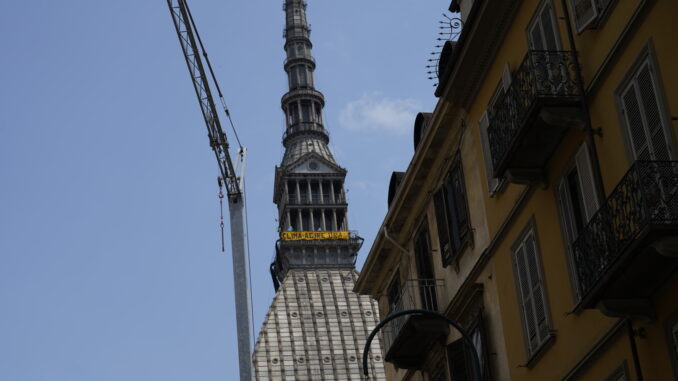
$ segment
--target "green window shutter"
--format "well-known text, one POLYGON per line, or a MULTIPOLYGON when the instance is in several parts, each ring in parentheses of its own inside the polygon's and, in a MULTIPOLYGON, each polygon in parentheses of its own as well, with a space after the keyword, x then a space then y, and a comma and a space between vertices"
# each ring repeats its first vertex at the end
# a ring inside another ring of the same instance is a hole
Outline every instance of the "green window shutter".
POLYGON ((436 220, 438 231, 439 243, 442 262, 444 267, 450 264, 452 254, 449 231, 450 227, 447 217, 444 193, 443 189, 439 189, 434 196, 434 204, 436 220))
POLYGON ((593 21, 597 19, 598 15, 598 7, 595 0, 571 0, 570 2, 571 8, 573 12, 577 33, 581 33, 593 23, 593 21))
POLYGON ((501 185, 502 181, 501 179, 494 177, 492 160, 487 130, 489 126, 489 120, 488 113, 486 110, 481 117, 478 123, 479 131, 481 139, 481 146, 483 153, 484 166, 488 185, 488 191, 491 197, 497 192, 501 185))

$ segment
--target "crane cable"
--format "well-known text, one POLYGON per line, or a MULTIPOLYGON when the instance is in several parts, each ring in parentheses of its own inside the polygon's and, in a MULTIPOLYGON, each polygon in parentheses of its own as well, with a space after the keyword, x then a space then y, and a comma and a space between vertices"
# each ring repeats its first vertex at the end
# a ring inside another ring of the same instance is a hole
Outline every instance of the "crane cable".
MULTIPOLYGON (((229 110, 227 106, 212 66, 196 25, 189 7, 187 1, 183 1, 188 14, 190 22, 194 31, 214 84, 217 90, 224 112, 228 119, 239 147, 239 153, 242 157, 244 150, 240 140, 229 110)), ((250 244, 249 239, 249 226, 247 216, 247 207, 244 189, 244 177, 239 178, 242 182, 241 187, 243 200, 245 207, 244 216, 245 214, 245 228, 247 251, 249 253, 250 244)), ((219 179, 219 198, 221 209, 221 218, 220 225, 222 238, 221 243, 222 252, 225 252, 224 237, 223 200, 222 183, 219 179)), ((253 303, 251 291, 252 289, 252 281, 250 275, 249 279, 250 297, 250 313, 253 317, 253 303)), ((249 255, 247 257, 248 274, 251 274, 251 267, 249 255)), ((255 334, 253 324, 251 327, 251 339, 254 343, 255 334)))
POLYGON ((227 106, 214 72, 214 71, 203 43, 189 7, 187 1, 184 0, 184 4, 188 14, 190 23, 191 23, 202 52, 202 54, 207 64, 211 76, 218 93, 222 107, 228 119, 233 132, 240 149, 243 148, 229 110, 227 106))

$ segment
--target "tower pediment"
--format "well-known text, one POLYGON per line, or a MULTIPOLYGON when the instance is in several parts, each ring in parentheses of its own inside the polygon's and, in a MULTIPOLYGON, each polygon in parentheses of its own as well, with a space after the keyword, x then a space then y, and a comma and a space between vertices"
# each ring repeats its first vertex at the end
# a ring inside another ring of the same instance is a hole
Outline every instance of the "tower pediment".
POLYGON ((290 174, 345 174, 346 170, 318 154, 314 152, 303 156, 295 161, 289 164, 283 175, 290 174))

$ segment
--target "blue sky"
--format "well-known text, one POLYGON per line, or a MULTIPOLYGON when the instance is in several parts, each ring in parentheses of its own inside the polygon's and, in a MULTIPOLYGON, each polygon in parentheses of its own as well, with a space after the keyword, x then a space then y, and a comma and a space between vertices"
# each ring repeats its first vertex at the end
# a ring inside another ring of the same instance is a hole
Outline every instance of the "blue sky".
MULTIPOLYGON (((4 36, 0 80, 0 309, 0 379, 9 381, 232 380, 237 368, 230 255, 219 252, 217 170, 165 1, 4 0, 0 17, 0 33, 4 36)), ((359 258, 360 267, 386 211, 386 192, 391 171, 405 169, 412 155, 412 126, 416 112, 434 109, 433 82, 426 79, 426 60, 436 44, 437 23, 450 0, 356 0, 334 1, 307 0, 317 67, 315 84, 326 96, 325 118, 336 160, 348 170, 349 224, 367 239, 359 258)), ((276 234, 275 206, 272 202, 273 173, 282 156, 283 117, 279 101, 285 90, 282 1, 193 0, 192 9, 244 144, 249 148, 247 179, 255 331, 259 328, 274 293, 268 270, 276 234)))

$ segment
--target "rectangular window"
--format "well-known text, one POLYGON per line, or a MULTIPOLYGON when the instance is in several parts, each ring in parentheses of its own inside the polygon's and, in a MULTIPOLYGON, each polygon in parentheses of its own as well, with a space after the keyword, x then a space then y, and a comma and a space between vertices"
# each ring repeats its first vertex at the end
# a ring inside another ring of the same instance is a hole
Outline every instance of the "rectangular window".
POLYGON ((588 28, 596 28, 600 22, 614 1, 615 0, 570 0, 570 6, 572 10, 577 31, 577 33, 581 33, 588 28))
POLYGON ((560 43, 556 19, 551 0, 544 0, 539 7, 528 28, 528 42, 531 50, 538 50, 555 51, 560 50, 560 43))
POLYGON ((533 223, 531 224, 512 249, 512 257, 516 279, 527 353, 530 359, 547 341, 551 335, 551 330, 547 312, 547 304, 542 271, 533 223))
POLYGON ((453 258, 461 252, 470 239, 471 228, 468 213, 465 183, 464 182, 462 166, 458 153, 451 168, 445 179, 441 188, 434 196, 434 204, 436 211, 436 217, 438 229, 439 241, 443 265, 446 266, 452 263, 453 258))
POLYGON ((311 102, 309 101, 301 101, 302 121, 303 122, 311 122, 311 102))
POLYGON ((581 296, 574 264, 574 254, 572 246, 599 208, 599 202, 598 193, 594 182, 592 165, 589 154, 588 146, 584 143, 575 155, 571 168, 566 171, 559 183, 557 196, 561 215, 561 221, 568 260, 570 267, 570 272, 576 300, 580 300, 581 296))
POLYGON ((398 271, 396 269, 396 274, 390 284, 388 290, 389 312, 393 312, 402 309, 400 306, 400 301, 401 295, 400 284, 398 275, 398 271))
POLYGON ((640 63, 633 70, 627 81, 621 88, 617 95, 623 122, 626 128, 627 141, 634 160, 672 160, 674 155, 672 139, 672 134, 668 127, 668 119, 663 107, 663 98, 659 90, 657 74, 647 50, 642 56, 640 63))

